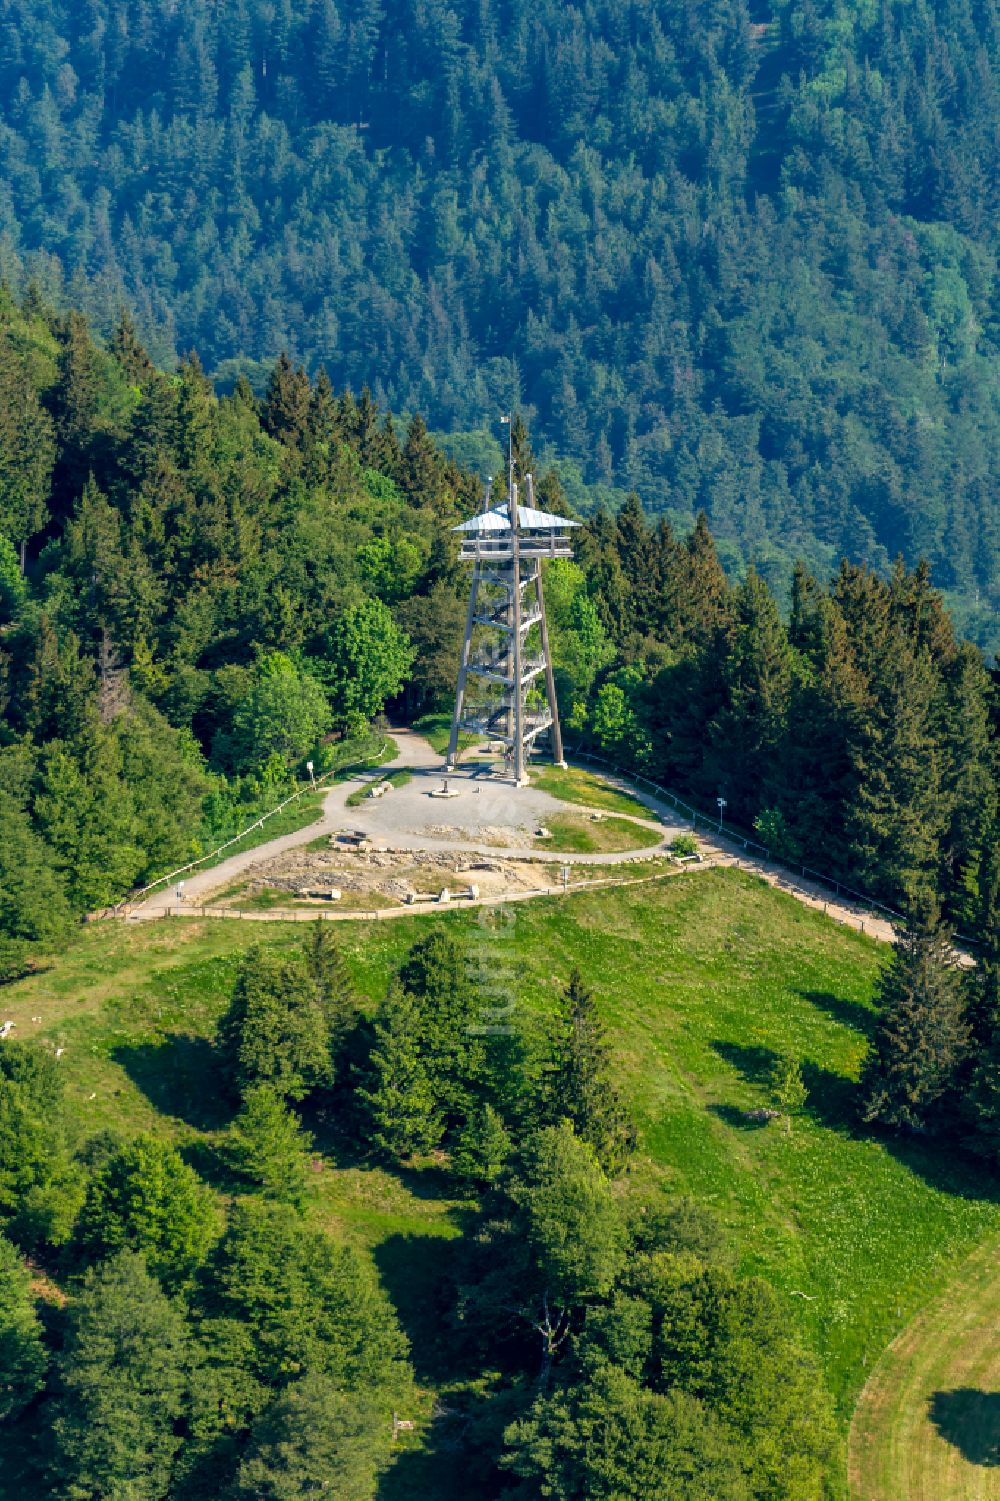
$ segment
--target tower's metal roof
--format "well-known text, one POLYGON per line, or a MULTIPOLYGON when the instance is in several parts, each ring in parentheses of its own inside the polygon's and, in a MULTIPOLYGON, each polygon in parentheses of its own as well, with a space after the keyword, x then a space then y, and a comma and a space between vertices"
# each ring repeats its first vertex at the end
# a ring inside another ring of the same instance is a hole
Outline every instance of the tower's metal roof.
MULTIPOLYGON (((476 533, 501 533, 510 531, 510 521, 507 503, 488 510, 452 528, 455 532, 476 533)), ((519 505, 517 506, 518 528, 533 531, 554 530, 580 526, 579 522, 558 515, 519 505)))

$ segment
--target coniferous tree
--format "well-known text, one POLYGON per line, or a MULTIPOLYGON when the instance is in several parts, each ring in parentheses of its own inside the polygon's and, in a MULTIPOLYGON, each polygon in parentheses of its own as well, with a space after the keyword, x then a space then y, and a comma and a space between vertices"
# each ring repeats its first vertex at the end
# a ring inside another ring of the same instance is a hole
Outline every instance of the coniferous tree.
POLYGON ((191 1347, 184 1317, 149 1274, 142 1257, 125 1250, 86 1274, 81 1292, 70 1308, 66 1341, 57 1363, 58 1389, 51 1416, 52 1484, 70 1501, 87 1501, 96 1496, 128 1495, 138 1501, 163 1501, 170 1489, 175 1461, 182 1442, 180 1425, 189 1401, 191 1347))
POLYGON ((932 1126, 946 1102, 966 1054, 969 1037, 964 1017, 964 997, 961 976, 950 947, 950 936, 935 917, 926 911, 916 914, 896 942, 892 959, 882 973, 877 993, 878 1021, 861 1080, 862 1118, 896 1127, 923 1129, 932 1126))
POLYGON ((86 321, 77 311, 70 311, 60 326, 57 380, 50 393, 49 400, 59 447, 59 456, 53 480, 57 514, 64 515, 76 500, 93 465, 92 445, 95 434, 100 397, 100 380, 97 356, 89 336, 86 321))
POLYGON ((251 1196, 240 1201, 232 1210, 229 1226, 216 1258, 213 1289, 222 1317, 245 1324, 251 1332, 247 1363, 252 1376, 269 1386, 280 1389, 304 1372, 325 1372, 344 1389, 367 1392, 398 1400, 409 1393, 411 1374, 407 1361, 407 1345, 393 1308, 369 1260, 352 1246, 339 1243, 327 1233, 309 1228, 290 1207, 251 1196))
POLYGON ((477 1107, 457 1135, 451 1155, 452 1170, 473 1187, 482 1189, 496 1184, 513 1148, 512 1139, 499 1113, 488 1103, 477 1107))
POLYGON ((300 1205, 305 1193, 309 1152, 312 1146, 312 1138, 272 1086, 256 1085, 246 1092, 241 1110, 233 1123, 229 1157, 235 1171, 269 1197, 279 1201, 300 1205))
POLYGON ((264 428, 272 437, 294 449, 299 448, 309 427, 312 393, 308 379, 302 367, 295 368, 286 352, 282 352, 272 371, 263 407, 262 417, 264 428))
POLYGON ((443 461, 430 438, 423 417, 415 416, 410 423, 402 452, 400 468, 400 482, 412 506, 429 506, 440 512, 446 508, 443 483, 444 471, 443 461))
POLYGON ((569 1120, 532 1134, 508 1164, 495 1193, 487 1203, 470 1250, 470 1282, 463 1299, 493 1340, 531 1327, 540 1345, 540 1369, 544 1384, 585 1308, 608 1294, 624 1261, 626 1235, 620 1207, 590 1145, 576 1137, 569 1120))
POLYGON ((42 530, 48 517, 47 499, 55 458, 52 420, 42 408, 25 362, 17 357, 7 338, 0 331, 0 534, 16 547, 23 567, 26 544, 42 530))
POLYGON ((368 1138, 374 1147, 395 1160, 428 1151, 440 1143, 444 1127, 441 1110, 429 1072, 421 1042, 424 1020, 420 1004, 410 992, 394 987, 380 1007, 373 1022, 373 1040, 365 1075, 356 1092, 368 1122, 368 1138))
POLYGON ((131 383, 143 387, 154 376, 155 368, 148 354, 140 341, 132 318, 127 309, 123 308, 108 348, 131 383))
POLYGON ((301 1100, 314 1089, 327 1087, 332 1081, 331 1039, 329 1026, 316 984, 303 963, 272 956, 255 947, 246 954, 240 966, 230 1005, 220 1022, 218 1038, 222 1065, 234 1090, 242 1094, 255 1085, 269 1084, 287 1099, 301 1100))
POLYGON ((142 1252, 150 1269, 168 1286, 175 1288, 190 1282, 219 1235, 218 1216, 209 1191, 171 1145, 148 1136, 124 1145, 97 1171, 88 1188, 77 1231, 79 1244, 92 1258, 107 1256, 124 1249, 142 1252))
POLYGON ((327 1025, 331 1051, 335 1060, 346 1033, 356 1021, 359 1010, 359 1001, 333 930, 328 923, 318 920, 313 926, 305 948, 305 963, 317 989, 319 1001, 327 1025))
POLYGON ((27 813, 8 793, 0 790, 0 980, 9 979, 22 972, 33 948, 57 944, 69 931, 72 918, 63 883, 57 871, 53 853, 33 829, 27 813))
POLYGON ((554 1056, 544 1109, 551 1122, 568 1119, 579 1138, 591 1146, 605 1171, 613 1174, 623 1169, 636 1142, 635 1129, 613 1080, 614 1063, 592 992, 585 984, 580 971, 574 967, 561 1000, 554 1056))

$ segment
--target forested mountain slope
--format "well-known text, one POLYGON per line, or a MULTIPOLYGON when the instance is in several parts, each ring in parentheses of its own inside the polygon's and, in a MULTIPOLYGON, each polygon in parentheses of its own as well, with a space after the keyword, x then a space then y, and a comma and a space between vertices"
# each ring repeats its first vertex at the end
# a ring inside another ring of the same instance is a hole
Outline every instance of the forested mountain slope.
MULTIPOLYGON (((193 354, 170 376, 156 370, 126 317, 106 346, 93 340, 80 313, 55 314, 30 293, 22 304, 0 290, 0 787, 0 980, 65 931, 71 918, 119 900, 134 886, 211 849, 282 799, 308 762, 332 770, 388 703, 404 716, 451 709, 469 581, 450 528, 481 499, 481 482, 440 453, 419 414, 400 435, 364 391, 358 400, 279 358, 260 401, 244 379, 220 400, 193 354)), ((975 647, 960 640, 925 567, 893 567, 889 578, 845 561, 828 582, 797 568, 787 620, 760 573, 727 580, 703 514, 685 536, 649 523, 634 496, 614 516, 602 510, 575 533, 576 558, 546 565, 546 591, 558 694, 569 743, 654 776, 710 810, 723 795, 731 817, 784 859, 808 864, 906 910, 930 900, 967 934, 990 933, 1000 906, 1000 800, 997 685, 975 647)), ((540 504, 559 511, 567 504, 556 475, 539 467, 520 417, 511 431, 516 472, 537 474, 540 504)))
POLYGON ((335 384, 369 385, 393 410, 421 410, 435 429, 481 429, 486 413, 521 405, 548 444, 595 483, 637 488, 648 508, 690 519, 704 506, 728 563, 752 558, 773 578, 799 556, 826 573, 841 553, 883 569, 900 550, 912 564, 925 554, 966 630, 996 648, 1000 579, 997 376, 998 15, 992 0, 701 0, 591 0, 575 8, 550 0, 218 0, 1 0, 0 34, 0 266, 86 306, 108 333, 124 297, 162 364, 193 345, 224 379, 289 347, 314 371, 325 363, 335 384))

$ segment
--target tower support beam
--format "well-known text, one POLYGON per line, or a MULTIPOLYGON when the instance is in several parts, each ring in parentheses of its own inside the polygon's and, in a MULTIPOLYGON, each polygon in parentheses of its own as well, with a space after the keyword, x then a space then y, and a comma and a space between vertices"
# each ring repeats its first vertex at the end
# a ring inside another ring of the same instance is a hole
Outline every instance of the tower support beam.
POLYGON ((528 758, 539 736, 548 731, 554 762, 565 765, 540 564, 544 558, 572 557, 569 530, 579 524, 564 517, 535 510, 532 475, 524 476, 526 505, 520 505, 513 456, 510 451, 507 501, 491 506, 492 480, 481 513, 454 529, 463 534, 460 557, 474 565, 447 757, 447 769, 454 769, 462 726, 499 739, 505 744, 505 759, 516 786, 526 783, 528 758), (540 691, 539 677, 544 681, 544 700, 540 691))

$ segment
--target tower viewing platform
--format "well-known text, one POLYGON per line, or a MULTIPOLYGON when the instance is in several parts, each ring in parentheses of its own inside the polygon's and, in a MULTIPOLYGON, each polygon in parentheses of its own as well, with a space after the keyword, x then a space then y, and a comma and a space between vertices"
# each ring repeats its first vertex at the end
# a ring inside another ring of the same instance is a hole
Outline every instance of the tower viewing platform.
POLYGON ((548 732, 555 764, 564 764, 544 600, 541 565, 545 560, 572 557, 571 531, 579 522, 535 508, 532 475, 524 476, 527 505, 520 505, 511 453, 507 501, 493 506, 491 479, 481 512, 452 529, 461 536, 459 558, 474 565, 447 762, 453 769, 460 729, 486 735, 503 743, 515 785, 524 785, 528 757, 538 737, 548 732))

